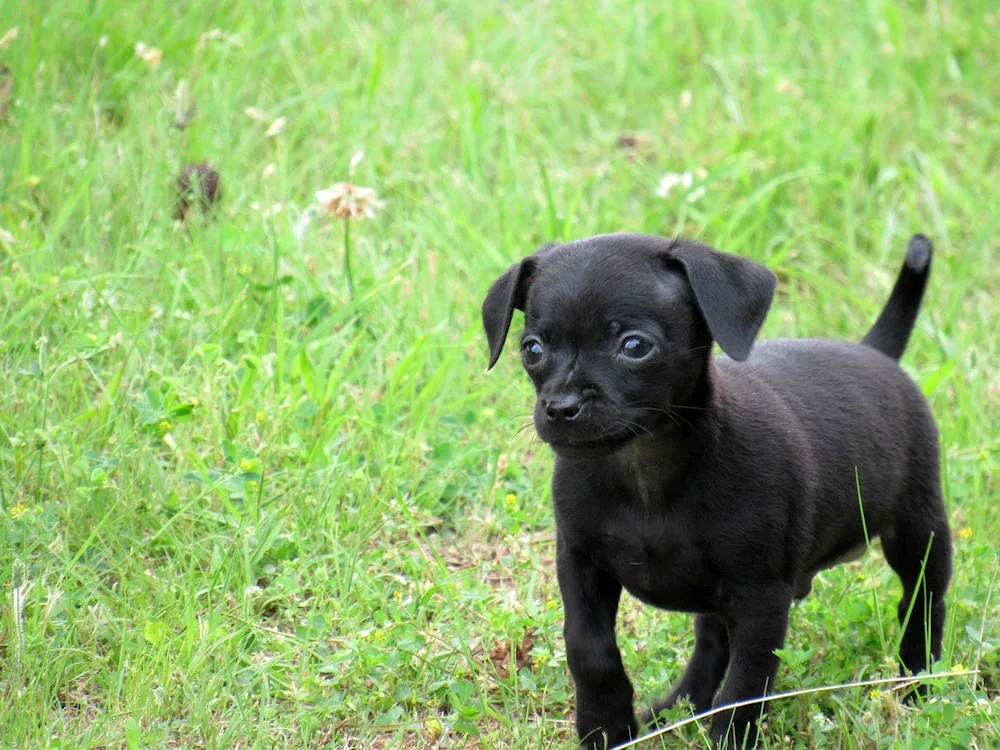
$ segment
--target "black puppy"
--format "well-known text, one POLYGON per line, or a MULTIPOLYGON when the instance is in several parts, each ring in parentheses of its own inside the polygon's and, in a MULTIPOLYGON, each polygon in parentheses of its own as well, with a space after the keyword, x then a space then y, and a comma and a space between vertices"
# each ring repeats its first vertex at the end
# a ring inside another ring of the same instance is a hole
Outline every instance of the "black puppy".
MULTIPOLYGON (((904 669, 918 673, 939 658, 951 564, 950 533, 941 491, 937 429, 921 391, 897 364, 910 335, 929 273, 932 246, 922 235, 911 238, 906 260, 885 309, 861 344, 814 340, 774 340, 752 345, 773 298, 775 275, 759 264, 693 242, 636 234, 611 234, 543 248, 507 270, 491 287, 481 308, 493 366, 501 353, 515 307, 526 314, 520 357, 538 392, 534 418, 538 435, 556 451, 553 494, 556 521, 558 579, 564 603, 567 657, 577 693, 577 728, 584 747, 608 747, 638 736, 632 689, 616 646, 615 621, 622 586, 643 601, 661 608, 695 613, 695 651, 682 678, 646 718, 688 696, 699 711, 765 695, 773 686, 792 601, 807 595, 816 572, 862 553, 868 541, 881 536, 884 554, 903 582, 901 661, 904 669), (729 357, 711 356, 713 339, 729 357)), ((717 714, 710 727, 713 742, 735 747, 756 742, 759 705, 717 714)))

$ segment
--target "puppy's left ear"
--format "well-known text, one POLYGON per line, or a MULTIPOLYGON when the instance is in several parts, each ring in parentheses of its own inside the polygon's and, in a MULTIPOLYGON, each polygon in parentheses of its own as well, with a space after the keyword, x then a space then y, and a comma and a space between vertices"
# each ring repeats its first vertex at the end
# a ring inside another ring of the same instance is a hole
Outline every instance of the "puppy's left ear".
POLYGON ((482 320, 490 350, 489 370, 495 365, 502 351, 511 322, 514 309, 524 310, 528 290, 536 269, 537 259, 533 256, 529 256, 513 266, 493 282, 481 307, 482 320))
POLYGON ((670 256, 681 264, 684 269, 698 305, 712 336, 728 356, 737 361, 743 361, 748 357, 755 338, 766 316, 773 297, 777 279, 774 273, 762 265, 738 256, 724 253, 703 244, 684 242, 671 247, 670 256))

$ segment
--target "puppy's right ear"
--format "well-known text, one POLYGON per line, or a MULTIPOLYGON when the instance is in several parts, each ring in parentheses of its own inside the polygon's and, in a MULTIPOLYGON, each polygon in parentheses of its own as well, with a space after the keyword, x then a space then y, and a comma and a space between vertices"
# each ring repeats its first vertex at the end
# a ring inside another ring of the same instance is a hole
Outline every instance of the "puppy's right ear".
POLYGON ((488 370, 494 366, 502 351, 511 322, 514 309, 524 310, 528 290, 535 274, 538 259, 534 256, 529 256, 512 266, 492 284, 481 307, 483 325, 486 333, 490 351, 488 370))

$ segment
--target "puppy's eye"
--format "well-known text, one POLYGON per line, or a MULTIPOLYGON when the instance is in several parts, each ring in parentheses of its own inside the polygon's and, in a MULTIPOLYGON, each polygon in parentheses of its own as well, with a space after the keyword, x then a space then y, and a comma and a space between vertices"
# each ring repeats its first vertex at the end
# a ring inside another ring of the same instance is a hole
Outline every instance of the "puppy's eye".
POLYGON ((653 344, 641 336, 632 334, 623 339, 620 349, 621 355, 629 359, 640 360, 646 357, 653 349, 653 344))
POLYGON ((544 355, 544 349, 541 342, 537 339, 533 338, 529 338, 524 341, 521 346, 522 360, 526 366, 530 366, 537 365, 542 359, 544 355))

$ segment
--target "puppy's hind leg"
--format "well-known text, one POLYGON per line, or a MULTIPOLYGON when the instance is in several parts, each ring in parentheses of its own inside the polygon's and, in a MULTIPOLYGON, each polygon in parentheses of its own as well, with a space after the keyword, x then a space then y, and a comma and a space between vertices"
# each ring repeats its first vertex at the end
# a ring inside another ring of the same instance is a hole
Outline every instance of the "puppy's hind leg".
POLYGON ((939 490, 935 489, 926 503, 913 503, 913 496, 907 504, 917 512, 903 513, 892 530, 882 535, 882 546, 888 562, 900 578, 903 585, 903 595, 898 608, 899 621, 904 628, 900 648, 900 660, 904 670, 915 674, 925 670, 941 656, 941 647, 945 617, 945 594, 949 585, 952 569, 952 547, 946 512, 939 490))
POLYGON ((679 700, 686 698, 690 699, 698 713, 709 710, 712 706, 714 696, 725 675, 730 656, 728 629, 724 620, 720 615, 710 614, 698 614, 695 619, 695 646, 693 654, 683 675, 665 699, 654 704, 651 711, 643 714, 641 724, 647 724, 656 719, 660 711, 674 706, 679 700))

